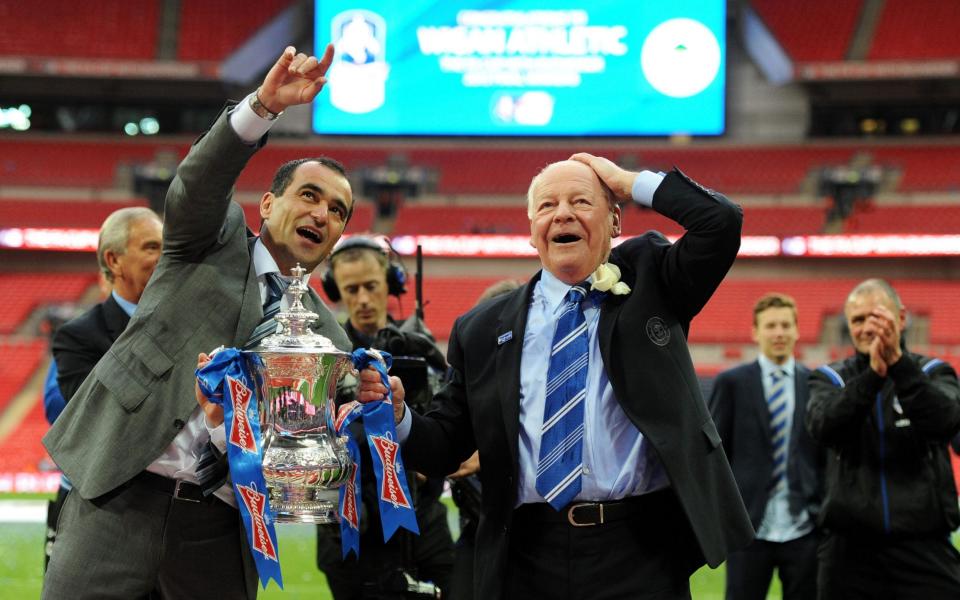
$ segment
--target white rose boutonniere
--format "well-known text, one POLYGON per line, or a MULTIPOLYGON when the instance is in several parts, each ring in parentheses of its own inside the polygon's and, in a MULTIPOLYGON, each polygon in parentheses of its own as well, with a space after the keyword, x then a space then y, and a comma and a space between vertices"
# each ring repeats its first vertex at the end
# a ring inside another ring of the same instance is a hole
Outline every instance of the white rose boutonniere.
POLYGON ((631 291, 630 287, 625 283, 620 281, 621 271, 617 265, 610 263, 602 263, 593 274, 593 282, 591 288, 603 292, 608 292, 614 295, 626 295, 631 291))

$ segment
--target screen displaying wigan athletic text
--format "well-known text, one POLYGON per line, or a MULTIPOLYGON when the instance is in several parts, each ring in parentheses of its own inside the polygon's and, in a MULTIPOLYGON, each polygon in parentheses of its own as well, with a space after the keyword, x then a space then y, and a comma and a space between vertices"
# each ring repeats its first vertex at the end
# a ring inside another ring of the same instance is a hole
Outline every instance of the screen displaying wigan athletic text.
POLYGON ((368 135, 618 136, 717 135, 724 133, 726 42, 726 0, 682 0, 667 2, 525 0, 479 1, 415 0, 391 1, 317 0, 315 8, 316 49, 334 42, 336 54, 327 89, 314 103, 313 123, 316 133, 368 135))

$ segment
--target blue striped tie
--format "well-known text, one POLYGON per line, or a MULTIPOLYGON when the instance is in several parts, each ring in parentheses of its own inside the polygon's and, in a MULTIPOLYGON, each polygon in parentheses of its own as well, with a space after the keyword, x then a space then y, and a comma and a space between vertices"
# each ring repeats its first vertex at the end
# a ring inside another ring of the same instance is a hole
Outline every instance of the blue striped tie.
POLYGON ((276 272, 270 272, 265 275, 265 282, 267 286, 267 297, 263 304, 263 317, 260 323, 255 329, 249 338, 245 348, 249 349, 254 347, 264 338, 276 332, 277 323, 274 317, 279 313, 282 297, 289 283, 276 272))
POLYGON ((770 388, 767 403, 770 414, 770 420, 773 466, 772 476, 769 487, 771 491, 779 490, 786 482, 787 427, 788 421, 787 407, 786 386, 788 382, 787 372, 782 369, 776 369, 772 374, 772 384, 770 388))
POLYGON ((536 489, 550 505, 559 510, 571 502, 581 490, 582 456, 582 443, 584 428, 584 407, 589 356, 587 326, 581 304, 585 296, 588 283, 584 282, 570 289, 558 320, 554 336, 547 377, 544 413, 536 481, 536 489))

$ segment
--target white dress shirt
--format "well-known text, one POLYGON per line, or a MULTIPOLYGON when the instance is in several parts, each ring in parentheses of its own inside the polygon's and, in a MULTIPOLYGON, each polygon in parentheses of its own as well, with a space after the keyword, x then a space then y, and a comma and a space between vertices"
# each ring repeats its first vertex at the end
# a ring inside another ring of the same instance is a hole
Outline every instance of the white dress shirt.
MULTIPOLYGON (((223 424, 213 428, 207 423, 204 413, 198 405, 193 411, 187 422, 171 443, 157 459, 148 466, 146 470, 169 478, 195 483, 199 483, 196 473, 196 465, 208 440, 212 440, 221 452, 226 452, 225 428, 223 424)), ((231 125, 241 139, 250 144, 254 143, 267 132, 275 121, 269 121, 260 117, 249 107, 249 96, 232 110, 229 119, 231 125)), ((254 249, 254 261, 260 287, 261 303, 266 299, 267 288, 264 277, 268 271, 280 271, 268 250, 264 247, 262 241, 258 239, 254 249)), ((234 507, 238 506, 229 480, 214 493, 217 497, 234 507)), ((286 309, 285 296, 280 305, 286 309)), ((127 310, 122 302, 120 306, 127 310)))

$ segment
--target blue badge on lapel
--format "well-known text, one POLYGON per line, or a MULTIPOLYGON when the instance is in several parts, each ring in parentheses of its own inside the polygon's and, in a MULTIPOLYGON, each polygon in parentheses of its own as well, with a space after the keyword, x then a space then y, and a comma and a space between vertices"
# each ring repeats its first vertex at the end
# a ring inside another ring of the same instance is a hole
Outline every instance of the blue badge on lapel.
POLYGON ((513 336, 512 330, 500 335, 497 339, 498 346, 500 346, 511 340, 513 336))

